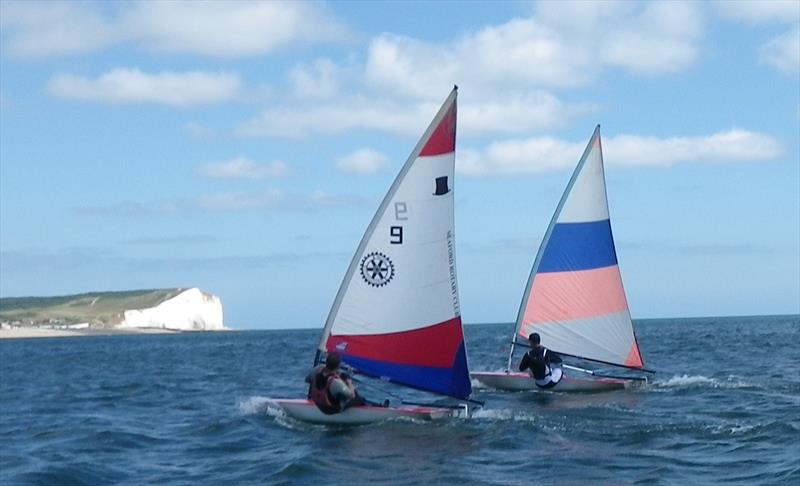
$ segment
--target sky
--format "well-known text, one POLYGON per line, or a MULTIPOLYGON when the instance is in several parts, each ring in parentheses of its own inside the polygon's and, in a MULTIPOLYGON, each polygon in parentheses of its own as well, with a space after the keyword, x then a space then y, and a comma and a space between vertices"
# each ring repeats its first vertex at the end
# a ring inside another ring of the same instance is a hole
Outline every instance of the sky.
POLYGON ((322 327, 357 244, 387 189, 453 85, 459 86, 455 195, 457 264, 463 322, 513 322, 536 251, 571 173, 596 125, 601 124, 610 211, 621 272, 633 318, 800 313, 800 5, 799 1, 663 2, 38 2, 0 1, 0 296, 59 295, 101 290, 198 287, 222 298, 226 325, 236 329, 322 327))

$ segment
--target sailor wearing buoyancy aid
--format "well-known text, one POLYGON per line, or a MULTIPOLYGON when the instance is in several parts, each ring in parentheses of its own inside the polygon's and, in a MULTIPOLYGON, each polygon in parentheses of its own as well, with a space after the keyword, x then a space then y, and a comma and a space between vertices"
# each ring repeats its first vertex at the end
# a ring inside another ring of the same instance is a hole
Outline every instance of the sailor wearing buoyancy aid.
POLYGON ((560 381, 563 376, 563 372, 561 366, 562 360, 560 356, 540 345, 540 337, 538 333, 533 333, 529 335, 529 342, 531 349, 523 357, 519 365, 519 370, 522 371, 528 370, 531 375, 534 379, 537 386, 544 389, 552 388, 560 381))
POLYGON ((351 382, 347 377, 340 374, 339 367, 341 363, 341 356, 337 353, 333 352, 327 355, 325 364, 314 367, 305 378, 306 383, 310 383, 308 397, 324 413, 329 415, 339 413, 351 405, 355 405, 357 395, 351 382))

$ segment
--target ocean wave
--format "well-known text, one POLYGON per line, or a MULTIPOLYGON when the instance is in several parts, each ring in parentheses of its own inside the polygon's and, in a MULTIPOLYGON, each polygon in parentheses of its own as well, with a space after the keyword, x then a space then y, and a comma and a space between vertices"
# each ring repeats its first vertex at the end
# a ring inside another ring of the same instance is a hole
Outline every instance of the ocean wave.
POLYGON ((725 425, 721 425, 714 428, 712 432, 723 434, 732 435, 736 435, 746 433, 752 430, 756 429, 757 425, 737 424, 729 424, 725 425))
MULTIPOLYGON (((353 425, 349 424, 341 425, 334 425, 316 424, 302 421, 294 418, 289 415, 278 405, 274 402, 272 398, 260 396, 253 396, 239 402, 238 406, 240 412, 244 415, 255 415, 259 416, 263 415, 271 419, 273 423, 285 428, 293 430, 325 430, 332 427, 334 428, 343 427, 348 428, 370 426, 375 424, 353 425)), ((386 420, 396 420, 420 422, 425 422, 418 419, 399 417, 386 420)))
POLYGON ((733 375, 729 376, 723 380, 700 375, 685 375, 677 375, 670 378, 665 381, 655 381, 652 383, 654 388, 725 388, 729 389, 742 388, 751 388, 755 386, 751 383, 747 382, 733 375))
POLYGON ((529 412, 524 412, 507 409, 481 409, 474 411, 470 418, 474 420, 501 421, 509 421, 534 423, 538 421, 536 414, 529 412))
MULTIPOLYGON (((271 409, 270 405, 271 399, 267 397, 258 396, 254 396, 243 400, 238 403, 239 412, 244 415, 252 415, 261 414, 265 412, 269 414, 271 409)), ((280 412, 279 408, 276 409, 280 412)))
MULTIPOLYGON (((342 482, 342 478, 371 478, 375 483, 416 483, 517 484, 530 477, 533 460, 547 477, 579 484, 609 482, 609 477, 622 484, 798 484, 797 438, 800 431, 800 387, 794 347, 799 327, 795 316, 793 323, 752 326, 747 322, 721 335, 727 338, 745 332, 750 348, 769 350, 768 363, 742 359, 740 347, 719 343, 718 321, 644 324, 640 337, 652 366, 661 370, 645 388, 590 394, 482 391, 477 394, 488 405, 468 419, 456 418, 420 423, 401 418, 364 426, 342 427, 309 424, 292 419, 269 403, 269 397, 301 397, 307 352, 318 340, 311 331, 165 335, 0 342, 0 395, 9 414, 0 423, 0 483, 17 484, 222 483, 239 484, 305 484, 342 482), (674 361, 676 348, 683 352, 680 364, 674 361), (539 444, 533 455, 523 445, 539 444), (698 328, 709 337, 697 342, 698 328), (160 366, 133 366, 137 363, 156 363, 160 366)), ((483 358, 481 369, 493 369, 498 362, 491 337, 496 328, 465 326, 467 346, 483 358)), ((428 401, 436 399, 409 391, 409 398, 428 401)))
POLYGON ((470 381, 473 389, 492 389, 492 387, 489 387, 479 380, 472 378, 470 381))

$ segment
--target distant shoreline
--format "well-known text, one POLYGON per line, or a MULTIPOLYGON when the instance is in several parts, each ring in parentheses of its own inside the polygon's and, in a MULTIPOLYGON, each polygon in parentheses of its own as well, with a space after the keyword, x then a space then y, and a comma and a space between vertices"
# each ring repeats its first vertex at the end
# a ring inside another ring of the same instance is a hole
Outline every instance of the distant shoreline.
POLYGON ((188 332, 218 332, 216 331, 182 331, 159 328, 121 329, 99 329, 101 328, 73 330, 63 329, 50 329, 18 327, 11 329, 0 329, 0 339, 52 338, 59 337, 111 336, 124 335, 159 334, 172 334, 188 332))

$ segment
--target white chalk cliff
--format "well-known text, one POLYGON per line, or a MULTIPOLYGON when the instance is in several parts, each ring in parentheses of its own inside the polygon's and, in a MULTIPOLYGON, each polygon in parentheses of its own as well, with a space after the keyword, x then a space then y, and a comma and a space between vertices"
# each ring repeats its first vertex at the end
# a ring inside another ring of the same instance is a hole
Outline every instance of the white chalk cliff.
POLYGON ((223 322, 223 309, 220 299, 215 295, 203 292, 197 288, 193 288, 184 291, 154 307, 142 309, 124 311, 123 319, 117 328, 158 328, 185 331, 200 331, 225 330, 223 322))

